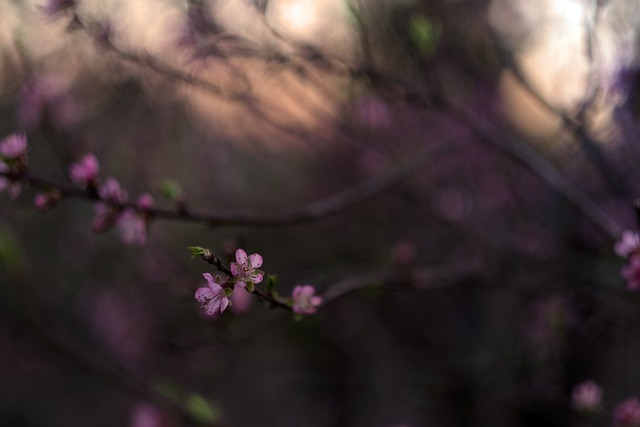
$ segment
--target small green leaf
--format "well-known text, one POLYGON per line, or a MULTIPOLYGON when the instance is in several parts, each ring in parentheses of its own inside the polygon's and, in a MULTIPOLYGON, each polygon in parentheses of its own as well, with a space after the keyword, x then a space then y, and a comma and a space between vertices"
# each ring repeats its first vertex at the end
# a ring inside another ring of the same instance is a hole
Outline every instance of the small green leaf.
POLYGON ((203 397, 197 394, 191 394, 185 398, 185 407, 188 412, 192 414, 195 419, 204 424, 210 424, 216 421, 217 416, 216 411, 203 397))
POLYGON ((430 57, 435 54, 442 32, 442 26, 439 22, 431 20, 420 15, 412 15, 409 25, 409 34, 413 42, 418 53, 425 57, 430 57))
POLYGON ((267 293, 273 296, 277 296, 278 275, 269 275, 267 276, 267 280, 266 289, 267 293))
POLYGON ((200 256, 204 255, 208 250, 199 246, 189 246, 188 249, 192 255, 192 260, 197 257, 200 256))
POLYGON ((255 286, 253 282, 247 282, 246 287, 247 291, 251 293, 253 293, 255 289, 255 286))
POLYGON ((183 194, 183 191, 180 185, 175 181, 168 179, 161 182, 159 186, 159 190, 162 195, 168 199, 172 201, 178 200, 183 194))

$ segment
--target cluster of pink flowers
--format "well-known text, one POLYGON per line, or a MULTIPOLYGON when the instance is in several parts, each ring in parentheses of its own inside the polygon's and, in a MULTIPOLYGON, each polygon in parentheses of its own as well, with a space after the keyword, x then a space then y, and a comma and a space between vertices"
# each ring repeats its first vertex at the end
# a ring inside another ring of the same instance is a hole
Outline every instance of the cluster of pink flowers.
MULTIPOLYGON (((85 186, 88 191, 95 191, 101 200, 94 204, 94 219, 91 228, 96 232, 103 232, 115 225, 119 230, 122 241, 127 244, 143 245, 146 241, 148 228, 152 216, 153 198, 150 194, 143 194, 138 197, 135 208, 124 206, 129 198, 127 191, 123 189, 117 180, 112 177, 107 178, 104 183, 100 183, 99 176, 99 162, 93 154, 89 153, 70 166, 68 174, 72 182, 85 186)), ((43 205, 46 200, 40 201, 43 205)))
POLYGON ((231 263, 231 268, 232 278, 223 278, 218 275, 214 278, 208 273, 202 274, 207 281, 207 286, 198 288, 195 294, 195 298, 200 304, 206 315, 211 316, 218 312, 223 313, 228 306, 232 305, 229 298, 232 294, 236 284, 250 292, 254 291, 254 285, 261 283, 264 277, 264 272, 257 269, 262 265, 263 261, 262 256, 256 253, 249 255, 242 249, 237 249, 235 253, 236 262, 231 263))
POLYGON ((636 231, 626 230, 623 233, 619 241, 615 243, 614 250, 618 255, 628 260, 628 264, 621 270, 621 275, 627 282, 627 287, 631 292, 640 289, 640 236, 636 231))
MULTIPOLYGON (((230 271, 233 277, 222 277, 218 275, 214 278, 210 273, 204 273, 203 277, 207 280, 207 285, 196 290, 195 297, 206 315, 211 316, 217 313, 223 313, 227 307, 233 305, 230 299, 236 285, 250 293, 254 293, 256 285, 261 283, 264 278, 264 272, 258 268, 264 263, 261 255, 256 253, 249 255, 242 249, 237 249, 235 253, 236 261, 231 263, 230 271)), ((296 285, 288 303, 295 315, 306 315, 315 313, 322 302, 322 297, 315 295, 315 288, 311 285, 296 285)))
POLYGON ((17 198, 21 191, 21 185, 19 181, 11 178, 5 174, 12 172, 18 172, 24 169, 27 163, 26 153, 27 147, 27 139, 25 135, 20 133, 15 133, 6 137, 0 141, 0 191, 6 191, 11 199, 17 198))

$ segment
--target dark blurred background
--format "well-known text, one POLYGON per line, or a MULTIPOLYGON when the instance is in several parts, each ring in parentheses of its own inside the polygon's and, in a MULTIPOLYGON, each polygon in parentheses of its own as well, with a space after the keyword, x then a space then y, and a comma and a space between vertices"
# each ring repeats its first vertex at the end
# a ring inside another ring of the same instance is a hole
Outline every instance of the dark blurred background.
POLYGON ((99 235, 91 231, 93 209, 89 200, 65 200, 44 215, 33 208, 34 190, 26 187, 15 201, 0 195, 0 425, 13 426, 352 426, 356 427, 609 425, 614 404, 639 391, 638 295, 628 291, 619 271, 625 263, 611 249, 622 230, 636 228, 634 200, 638 193, 638 75, 636 56, 640 10, 632 0, 376 0, 24 1, 0 0, 0 138, 21 129, 28 133, 30 172, 64 184, 69 165, 90 151, 99 158, 102 177, 115 176, 133 197, 149 191, 161 208, 173 209, 177 199, 163 196, 163 189, 181 187, 180 202, 197 212, 268 214, 293 210, 368 182, 382 184, 379 192, 337 213, 303 224, 276 226, 208 226, 178 221, 154 220, 144 246, 125 246, 115 229, 99 235), (314 284, 326 301, 319 313, 295 323, 290 314, 239 294, 233 310, 213 319, 203 317, 193 295, 213 266, 190 258, 189 245, 206 246, 229 263, 237 247, 262 254, 266 273, 279 275, 280 292, 286 296, 296 284, 314 284), (588 417, 571 408, 571 387, 591 377, 604 387, 603 411, 588 417))

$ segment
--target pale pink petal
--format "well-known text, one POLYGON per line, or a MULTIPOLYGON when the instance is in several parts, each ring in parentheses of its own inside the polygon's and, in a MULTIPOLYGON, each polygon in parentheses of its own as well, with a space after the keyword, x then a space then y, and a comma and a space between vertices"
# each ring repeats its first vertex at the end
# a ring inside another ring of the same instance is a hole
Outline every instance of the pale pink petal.
POLYGON ((210 286, 213 283, 215 283, 213 276, 209 273, 203 273, 203 276, 210 286))
POLYGON ((263 259, 261 255, 254 253, 249 257, 250 263, 252 268, 257 268, 261 267, 263 263, 263 259))
POLYGON ((251 277, 251 281, 255 284, 258 284, 262 282, 264 277, 263 273, 252 273, 250 279, 251 277))
POLYGON ((315 306, 318 306, 322 304, 323 298, 319 296, 315 296, 311 298, 311 304, 315 306))
POLYGON ((233 275, 234 276, 238 276, 240 275, 242 271, 240 267, 239 267, 237 263, 231 263, 231 271, 233 275))
POLYGON ((235 254, 237 263, 242 265, 246 264, 248 258, 246 253, 245 251, 241 249, 237 249, 236 253, 235 254))
POLYGON ((201 303, 205 303, 215 297, 215 295, 211 289, 207 287, 200 287, 202 288, 198 288, 195 294, 195 299, 201 303))
POLYGON ((227 307, 229 303, 228 297, 224 296, 221 299, 220 312, 223 313, 227 307))
POLYGON ((246 288, 246 283, 243 281, 238 281, 236 284, 242 288, 246 288))

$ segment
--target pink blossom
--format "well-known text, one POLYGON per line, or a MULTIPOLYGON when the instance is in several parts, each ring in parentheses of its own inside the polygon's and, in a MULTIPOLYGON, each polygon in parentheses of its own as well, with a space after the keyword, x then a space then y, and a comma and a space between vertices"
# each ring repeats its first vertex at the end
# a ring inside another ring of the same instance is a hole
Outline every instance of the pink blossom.
POLYGON ((633 291, 640 289, 640 256, 635 256, 630 259, 628 265, 622 268, 621 273, 622 277, 627 281, 627 286, 628 290, 633 291))
POLYGON ((292 293, 293 304, 292 307, 294 313, 304 315, 309 314, 313 314, 317 311, 317 307, 322 303, 322 297, 315 295, 315 288, 311 285, 296 285, 292 293))
POLYGON ((0 192, 6 190, 9 198, 13 199, 17 198, 21 191, 21 183, 13 181, 9 178, 1 174, 11 171, 7 164, 0 160, 0 192))
POLYGON ((208 273, 204 273, 203 276, 209 284, 205 287, 198 288, 195 294, 195 298, 201 305, 205 313, 210 316, 216 313, 216 312, 223 313, 229 304, 229 300, 222 285, 225 285, 227 279, 222 279, 219 275, 214 278, 208 273))
POLYGON ((8 159, 14 159, 19 157, 25 153, 27 148, 27 143, 26 134, 14 133, 0 141, 0 154, 4 157, 8 159))
POLYGON ((69 176, 72 181, 79 184, 86 184, 90 182, 95 182, 98 176, 99 168, 99 162, 93 154, 86 154, 82 159, 77 162, 72 164, 69 169, 69 176))
POLYGON ((128 197, 126 190, 122 189, 119 183, 115 178, 110 177, 106 179, 104 184, 99 187, 98 192, 100 196, 103 200, 108 201, 113 203, 122 204, 127 201, 128 197))
POLYGON ((114 224, 118 218, 118 211, 114 209, 110 206, 106 204, 101 202, 94 203, 94 217, 93 221, 92 226, 93 231, 97 233, 103 232, 110 228, 114 224))
POLYGON ((127 208, 120 216, 117 223, 117 227, 120 233, 121 238, 124 243, 129 245, 133 244, 142 246, 146 242, 147 234, 147 224, 143 216, 127 208))
POLYGON ((60 198, 59 194, 55 195, 51 193, 38 193, 34 198, 34 206, 37 211, 42 212, 46 212, 52 208, 56 205, 60 198))
POLYGON ((640 400, 636 397, 630 397, 617 405, 614 409, 613 414, 613 424, 617 427, 640 427, 640 400))
POLYGON ((571 398, 573 407, 577 410, 587 412, 591 412, 599 408, 602 398, 603 392, 601 387, 593 380, 587 380, 573 387, 572 392, 572 396, 571 398))
POLYGON ((249 256, 248 257, 245 251, 241 249, 237 249, 235 254, 236 262, 231 264, 231 271, 237 283, 240 287, 246 287, 248 283, 254 284, 258 284, 262 282, 264 276, 264 272, 257 269, 262 265, 263 261, 262 256, 256 253, 249 256))
POLYGON ((135 407, 132 413, 131 426, 134 427, 161 427, 164 425, 162 412, 156 407, 147 403, 138 403, 135 407))
POLYGON ((143 211, 148 211, 152 209, 154 204, 154 200, 152 196, 148 193, 144 193, 139 196, 138 197, 136 203, 139 209, 143 211))
POLYGON ((637 253, 640 249, 640 236, 637 232, 630 230, 625 230, 622 234, 620 240, 615 243, 614 248, 615 253, 620 256, 626 258, 630 257, 632 254, 637 253))

